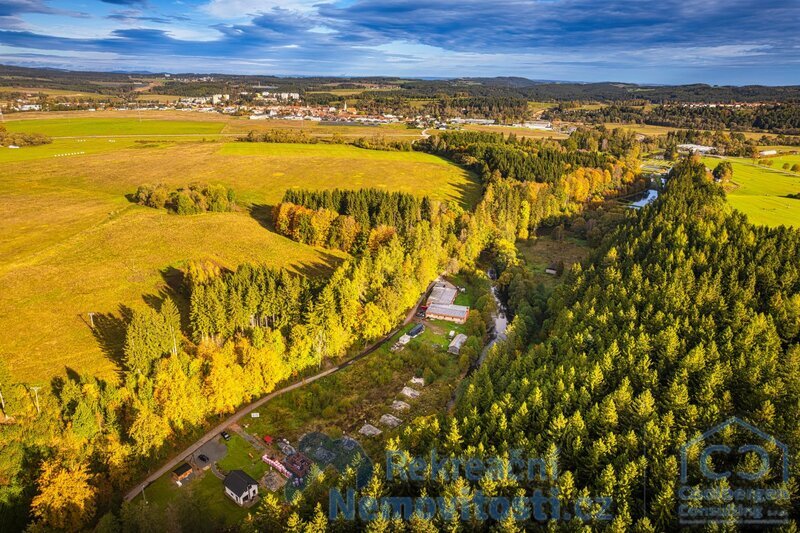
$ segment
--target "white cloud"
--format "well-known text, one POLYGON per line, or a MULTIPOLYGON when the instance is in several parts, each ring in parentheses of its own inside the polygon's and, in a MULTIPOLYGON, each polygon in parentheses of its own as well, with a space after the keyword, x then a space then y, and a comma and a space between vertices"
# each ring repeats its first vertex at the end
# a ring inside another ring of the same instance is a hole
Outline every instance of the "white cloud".
POLYGON ((287 10, 302 12, 311 12, 315 11, 314 6, 322 0, 211 0, 210 2, 202 6, 202 9, 209 14, 217 18, 230 20, 248 18, 248 15, 262 12, 266 12, 274 8, 281 8, 287 10))

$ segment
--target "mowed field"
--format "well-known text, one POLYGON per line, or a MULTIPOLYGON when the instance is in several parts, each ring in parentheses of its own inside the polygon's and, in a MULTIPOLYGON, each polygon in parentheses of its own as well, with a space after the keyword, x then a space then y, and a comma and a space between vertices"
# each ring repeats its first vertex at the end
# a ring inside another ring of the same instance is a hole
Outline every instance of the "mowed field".
MULTIPOLYGON (((751 222, 761 225, 775 226, 784 225, 800 228, 800 200, 790 198, 786 195, 800 193, 800 174, 781 170, 777 162, 770 168, 754 164, 749 159, 733 158, 703 158, 705 165, 712 170, 723 159, 730 161, 734 170, 731 188, 727 192, 728 201, 735 208, 748 215, 751 222)), ((783 156, 783 160, 790 162, 800 162, 800 156, 783 156)))
MULTIPOLYGON (((56 139, 52 145, 17 149, 0 149, 0 258, 0 355, 19 379, 42 382, 69 369, 110 377, 114 376, 122 340, 123 318, 129 308, 141 307, 166 291, 189 260, 211 259, 231 268, 245 261, 284 266, 307 275, 325 274, 343 259, 343 254, 299 244, 269 231, 269 212, 289 187, 326 188, 375 187, 458 201, 466 206, 477 200, 480 188, 473 176, 439 158, 425 154, 369 151, 342 145, 245 144, 156 137, 145 139, 56 139), (196 181, 222 184, 234 188, 242 206, 238 212, 180 216, 132 204, 126 197, 142 183, 164 183, 173 188, 196 181), (97 313, 95 331, 89 327, 88 312, 97 313)), ((81 133, 79 120, 61 129, 81 133)), ((97 131, 97 122, 87 122, 85 131, 97 131)), ((185 123, 168 127, 184 131, 185 123)), ((31 131, 40 131, 31 120, 31 131)))
POLYGON ((316 121, 276 119, 266 120, 251 120, 247 117, 243 117, 191 111, 161 110, 108 110, 93 112, 30 112, 5 115, 4 125, 9 131, 42 133, 55 138, 80 136, 84 137, 135 136, 151 136, 160 135, 215 138, 242 136, 251 131, 261 132, 275 130, 290 130, 327 139, 336 135, 351 138, 380 136, 402 140, 413 140, 421 137, 420 130, 407 128, 405 124, 397 123, 374 126, 347 123, 325 124, 316 121))

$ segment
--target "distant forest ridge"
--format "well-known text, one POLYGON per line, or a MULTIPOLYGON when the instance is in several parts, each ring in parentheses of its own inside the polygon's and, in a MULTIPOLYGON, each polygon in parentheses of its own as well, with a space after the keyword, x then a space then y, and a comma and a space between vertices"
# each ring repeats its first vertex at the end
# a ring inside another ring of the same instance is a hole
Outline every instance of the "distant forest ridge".
MULTIPOLYGON (((314 93, 313 99, 324 104, 327 90, 358 89, 385 98, 399 97, 412 98, 460 98, 487 97, 544 101, 620 101, 641 100, 653 103, 668 102, 800 102, 800 86, 715 86, 704 84, 670 86, 607 82, 589 83, 538 81, 520 77, 497 77, 493 78, 471 77, 435 80, 391 77, 292 77, 216 74, 171 74, 171 80, 158 87, 158 93, 192 96, 192 86, 202 84, 204 91, 223 92, 252 89, 256 87, 314 93)), ((134 91, 146 90, 154 77, 163 78, 164 73, 90 72, 35 68, 0 65, 0 87, 19 87, 70 90, 115 96, 123 96, 134 91)))

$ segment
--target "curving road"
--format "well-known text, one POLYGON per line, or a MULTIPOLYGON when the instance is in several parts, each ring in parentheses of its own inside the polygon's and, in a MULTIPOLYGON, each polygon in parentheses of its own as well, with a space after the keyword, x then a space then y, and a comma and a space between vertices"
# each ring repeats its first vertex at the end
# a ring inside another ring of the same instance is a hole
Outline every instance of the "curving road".
POLYGON ((432 286, 432 281, 417 303, 409 312, 405 318, 401 327, 395 329, 387 335, 347 361, 290 385, 274 391, 242 408, 207 432, 191 445, 175 456, 124 495, 124 501, 130 501, 140 493, 149 485, 165 474, 171 471, 193 454, 202 446, 217 436, 230 425, 236 423, 248 414, 277 397, 339 371, 372 353, 398 332, 404 326, 410 323, 413 319, 417 309, 432 286))

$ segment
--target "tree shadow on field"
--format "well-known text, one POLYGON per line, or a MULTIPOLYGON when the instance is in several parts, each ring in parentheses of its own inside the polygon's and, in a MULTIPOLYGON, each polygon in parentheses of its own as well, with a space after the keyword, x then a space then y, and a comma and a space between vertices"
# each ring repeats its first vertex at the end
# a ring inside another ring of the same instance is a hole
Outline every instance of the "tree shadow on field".
POLYGON ((252 204, 249 209, 249 213, 252 218, 258 222, 261 226, 270 231, 275 232, 275 227, 273 219, 273 211, 275 206, 272 206, 264 204, 252 204))
POLYGON ((132 309, 123 305, 119 305, 119 317, 112 313, 94 313, 93 320, 94 327, 92 327, 92 322, 81 314, 81 318, 91 330, 100 347, 104 354, 116 364, 119 369, 124 368, 124 346, 126 329, 132 318, 132 309))

